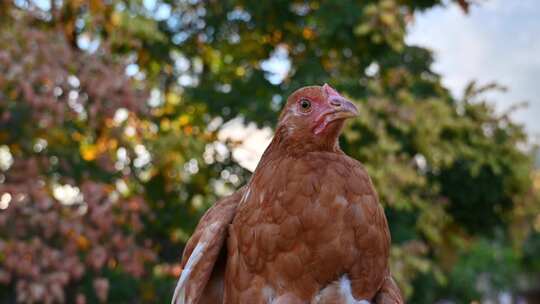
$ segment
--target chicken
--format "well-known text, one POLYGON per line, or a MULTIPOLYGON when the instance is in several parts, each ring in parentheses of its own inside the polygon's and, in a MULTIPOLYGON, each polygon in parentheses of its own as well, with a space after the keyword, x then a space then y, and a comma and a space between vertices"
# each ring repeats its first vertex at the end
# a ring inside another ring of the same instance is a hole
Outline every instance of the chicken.
POLYGON ((346 119, 357 116, 357 108, 330 86, 326 85, 300 88, 290 96, 280 116, 275 135, 262 157, 248 184, 230 196, 215 204, 202 218, 194 234, 185 248, 181 264, 183 269, 173 297, 173 303, 287 303, 334 304, 357 303, 404 303, 399 290, 391 276, 388 264, 390 241, 388 224, 376 192, 367 173, 360 163, 344 154, 339 147, 338 139, 346 119))

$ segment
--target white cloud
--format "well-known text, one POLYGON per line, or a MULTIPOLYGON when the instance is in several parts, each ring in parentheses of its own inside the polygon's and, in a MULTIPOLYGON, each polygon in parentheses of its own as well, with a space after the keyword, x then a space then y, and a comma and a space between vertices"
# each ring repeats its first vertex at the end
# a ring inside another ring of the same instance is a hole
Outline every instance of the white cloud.
POLYGON ((289 56, 288 49, 284 46, 280 45, 274 50, 269 58, 261 62, 261 68, 267 72, 266 78, 273 84, 278 84, 282 82, 287 76, 290 70, 291 66, 291 62, 289 56))
POLYGON ((250 123, 246 126, 242 117, 240 117, 232 120, 223 125, 222 129, 218 132, 218 139, 223 142, 228 140, 236 142, 240 142, 240 144, 234 147, 232 151, 233 158, 243 167, 253 172, 255 169, 261 157, 272 138, 273 133, 271 129, 267 127, 260 129, 254 123, 250 123))
POLYGON ((519 122, 525 124, 528 131, 532 134, 540 134, 540 87, 538 79, 540 71, 540 7, 537 0, 523 0, 512 2, 501 0, 490 0, 473 7, 469 15, 465 15, 456 5, 434 8, 416 16, 415 23, 410 27, 407 42, 431 48, 435 53, 434 69, 443 75, 443 81, 452 91, 454 95, 460 96, 466 84, 472 80, 484 83, 495 81, 509 88, 508 93, 492 95, 497 108, 501 112, 516 103, 525 101, 529 102, 529 108, 514 113, 514 118, 519 122))

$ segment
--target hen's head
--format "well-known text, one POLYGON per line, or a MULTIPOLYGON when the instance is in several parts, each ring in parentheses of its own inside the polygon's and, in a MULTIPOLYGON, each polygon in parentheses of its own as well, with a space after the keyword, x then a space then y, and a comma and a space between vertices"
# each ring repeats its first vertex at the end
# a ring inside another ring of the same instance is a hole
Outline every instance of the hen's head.
POLYGON ((312 86, 301 88, 290 95, 280 117, 278 124, 278 128, 285 132, 287 137, 303 142, 316 142, 333 144, 339 136, 345 119, 357 116, 359 112, 353 103, 342 96, 327 83, 322 86, 312 86))

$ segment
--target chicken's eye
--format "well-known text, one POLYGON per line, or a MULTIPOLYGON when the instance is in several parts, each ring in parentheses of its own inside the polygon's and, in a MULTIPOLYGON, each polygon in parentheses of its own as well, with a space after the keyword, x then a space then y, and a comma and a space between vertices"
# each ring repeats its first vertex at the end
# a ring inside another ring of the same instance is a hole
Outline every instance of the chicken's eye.
POLYGON ((309 100, 305 99, 301 99, 299 105, 300 103, 300 107, 303 112, 308 112, 311 108, 311 102, 309 100))

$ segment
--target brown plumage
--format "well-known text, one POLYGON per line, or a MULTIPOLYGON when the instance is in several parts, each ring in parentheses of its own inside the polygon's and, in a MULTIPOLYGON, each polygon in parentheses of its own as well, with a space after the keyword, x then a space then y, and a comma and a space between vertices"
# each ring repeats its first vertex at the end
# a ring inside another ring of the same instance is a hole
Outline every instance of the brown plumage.
POLYGON ((356 303, 403 303, 399 290, 390 275, 388 264, 390 237, 387 221, 375 190, 367 173, 360 163, 344 154, 337 142, 346 118, 357 116, 357 108, 328 85, 302 88, 291 95, 280 117, 275 135, 248 184, 232 195, 219 202, 206 213, 186 247, 182 260, 183 271, 172 303, 293 303, 333 304, 356 303))

